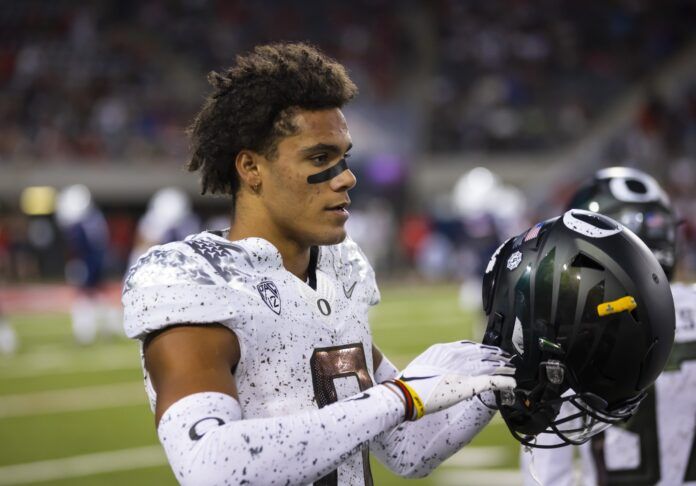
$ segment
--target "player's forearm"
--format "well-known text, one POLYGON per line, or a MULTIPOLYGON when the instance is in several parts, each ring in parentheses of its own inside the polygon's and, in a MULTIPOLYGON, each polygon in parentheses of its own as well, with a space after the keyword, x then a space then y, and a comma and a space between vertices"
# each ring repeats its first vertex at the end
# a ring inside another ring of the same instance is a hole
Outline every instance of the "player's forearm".
POLYGON ((188 396, 172 405, 164 414, 158 428, 159 436, 176 477, 183 485, 218 484, 280 484, 305 484, 313 482, 332 471, 363 444, 382 432, 393 428, 404 419, 404 406, 402 400, 385 386, 377 386, 357 396, 319 409, 288 416, 241 420, 241 410, 235 399, 219 393, 202 393, 188 396))
MULTIPOLYGON (((415 422, 406 422, 376 437, 371 444, 371 450, 382 463, 396 474, 406 477, 422 477, 427 475, 445 460, 471 441, 491 420, 495 412, 484 406, 477 398, 463 401, 447 409, 426 416, 415 422)), ((380 382, 393 379, 399 375, 399 371, 384 355, 379 366, 375 371, 375 381, 380 382)))
POLYGON ((478 399, 474 398, 459 403, 445 410, 426 416, 415 422, 406 422, 377 437, 371 444, 371 450, 384 465, 398 475, 406 477, 425 477, 445 460, 471 441, 491 420, 495 412, 484 406, 478 399))

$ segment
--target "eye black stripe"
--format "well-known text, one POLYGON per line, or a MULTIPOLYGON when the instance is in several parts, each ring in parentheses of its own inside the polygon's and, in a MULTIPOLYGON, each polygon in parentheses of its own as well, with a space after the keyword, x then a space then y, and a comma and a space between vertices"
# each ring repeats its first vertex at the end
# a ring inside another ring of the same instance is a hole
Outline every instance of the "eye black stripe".
POLYGON ((315 184, 327 181, 335 177, 349 168, 348 167, 345 157, 338 162, 332 166, 320 172, 307 177, 307 182, 310 184, 315 184))

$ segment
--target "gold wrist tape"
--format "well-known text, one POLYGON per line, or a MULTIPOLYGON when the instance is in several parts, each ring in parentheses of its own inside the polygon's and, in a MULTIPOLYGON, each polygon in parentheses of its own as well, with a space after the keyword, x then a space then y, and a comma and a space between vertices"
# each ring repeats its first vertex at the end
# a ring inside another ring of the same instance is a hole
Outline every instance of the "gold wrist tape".
POLYGON ((425 415, 425 408, 423 403, 421 399, 415 390, 405 382, 397 379, 398 382, 403 385, 404 388, 408 391, 411 396, 413 400, 415 412, 415 416, 413 420, 419 419, 425 415))

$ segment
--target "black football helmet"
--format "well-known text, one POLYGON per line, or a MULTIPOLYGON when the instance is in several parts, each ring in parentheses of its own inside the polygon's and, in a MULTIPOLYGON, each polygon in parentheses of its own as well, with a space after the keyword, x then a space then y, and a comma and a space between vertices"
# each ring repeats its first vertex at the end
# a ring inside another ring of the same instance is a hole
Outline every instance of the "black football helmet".
POLYGON ((674 340, 675 318, 674 304, 667 277, 651 251, 637 236, 607 216, 583 210, 570 210, 560 217, 542 222, 504 243, 492 256, 483 278, 483 302, 488 321, 483 343, 498 346, 513 355, 517 388, 512 392, 496 392, 496 405, 514 437, 525 445, 546 448, 581 444, 610 425, 629 418, 637 409, 646 391, 664 368, 674 340))
POLYGON ((675 264, 677 219, 669 198, 665 192, 653 177, 640 170, 624 167, 612 167, 599 170, 588 183, 581 187, 571 199, 568 209, 585 209, 606 215, 619 222, 640 237, 653 252, 671 281, 675 264))

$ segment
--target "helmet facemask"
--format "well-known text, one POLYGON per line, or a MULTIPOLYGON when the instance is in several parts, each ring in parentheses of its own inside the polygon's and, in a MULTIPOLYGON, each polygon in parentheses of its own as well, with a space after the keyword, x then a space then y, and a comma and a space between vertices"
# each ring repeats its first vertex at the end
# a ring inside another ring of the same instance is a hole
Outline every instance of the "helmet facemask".
POLYGON ((606 401, 591 392, 576 393, 573 389, 557 381, 564 380, 569 371, 564 364, 556 360, 549 360, 539 363, 539 379, 534 389, 530 390, 518 388, 513 392, 499 392, 496 401, 504 419, 514 437, 524 445, 539 448, 551 448, 582 444, 598 433, 612 425, 628 419, 634 414, 645 395, 643 393, 610 411, 606 401))

